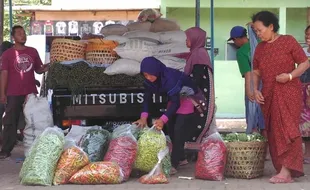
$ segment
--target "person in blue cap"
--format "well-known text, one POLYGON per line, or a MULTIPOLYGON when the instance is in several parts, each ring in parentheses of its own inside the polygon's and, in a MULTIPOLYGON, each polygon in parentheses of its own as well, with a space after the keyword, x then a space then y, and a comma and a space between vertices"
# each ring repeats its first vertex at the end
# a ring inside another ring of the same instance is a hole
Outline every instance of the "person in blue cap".
POLYGON ((235 45, 238 49, 237 50, 237 60, 241 76, 245 79, 245 101, 246 113, 247 133, 252 133, 252 132, 257 130, 258 129, 264 129, 264 125, 263 116, 259 106, 257 106, 258 111, 254 111, 258 114, 258 121, 254 122, 254 126, 249 125, 253 122, 249 122, 249 111, 251 102, 254 102, 254 95, 251 89, 251 49, 248 36, 247 33, 247 29, 241 26, 236 26, 231 29, 230 33, 230 37, 227 41, 233 41, 235 45))

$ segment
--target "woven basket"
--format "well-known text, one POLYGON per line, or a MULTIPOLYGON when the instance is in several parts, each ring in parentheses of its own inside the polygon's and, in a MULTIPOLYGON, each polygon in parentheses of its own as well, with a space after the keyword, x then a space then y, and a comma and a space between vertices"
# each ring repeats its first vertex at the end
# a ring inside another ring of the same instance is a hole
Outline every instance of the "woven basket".
POLYGON ((88 41, 86 52, 86 60, 91 63, 98 64, 111 64, 115 62, 119 57, 118 56, 114 50, 118 45, 118 43, 114 41, 98 39, 92 39, 88 41))
POLYGON ((266 151, 266 142, 226 142, 228 155, 227 156, 227 161, 225 174, 227 177, 231 177, 243 179, 251 179, 259 177, 263 175, 264 171, 264 167, 266 151))
POLYGON ((79 59, 85 59, 85 56, 86 44, 82 42, 74 40, 64 39, 54 39, 52 43, 50 55, 50 59, 52 63, 55 62, 69 61, 79 59))

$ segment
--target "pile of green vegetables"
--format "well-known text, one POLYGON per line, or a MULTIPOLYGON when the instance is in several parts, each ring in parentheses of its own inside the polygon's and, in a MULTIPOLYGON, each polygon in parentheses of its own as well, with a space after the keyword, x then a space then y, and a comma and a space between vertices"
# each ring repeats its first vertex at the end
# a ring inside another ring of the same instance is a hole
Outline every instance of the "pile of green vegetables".
POLYGON ((242 133, 229 133, 231 134, 223 135, 222 136, 224 141, 227 142, 254 142, 252 141, 259 142, 266 141, 266 140, 261 134, 257 133, 250 134, 242 133))
POLYGON ((135 76, 130 76, 122 74, 109 76, 104 73, 105 68, 95 67, 90 67, 86 62, 80 62, 72 65, 65 65, 58 63, 53 63, 50 68, 47 77, 47 86, 49 89, 62 88, 67 88, 74 94, 80 94, 84 92, 85 88, 96 87, 138 87, 142 86, 143 82, 143 77, 139 75, 135 76))

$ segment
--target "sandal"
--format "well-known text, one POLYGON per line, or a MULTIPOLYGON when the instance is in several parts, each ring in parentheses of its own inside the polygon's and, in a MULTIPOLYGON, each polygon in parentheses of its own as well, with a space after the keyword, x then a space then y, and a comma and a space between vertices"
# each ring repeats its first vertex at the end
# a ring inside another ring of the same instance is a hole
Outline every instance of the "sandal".
POLYGON ((291 178, 286 178, 277 176, 273 176, 270 180, 269 178, 269 182, 273 184, 283 184, 288 183, 292 183, 295 181, 291 178))
POLYGON ((184 160, 179 162, 179 166, 184 166, 188 164, 189 163, 186 159, 184 160))
POLYGON ((170 175, 175 175, 177 172, 178 171, 174 168, 171 168, 170 173, 170 175))
POLYGON ((306 164, 310 164, 310 157, 306 157, 306 159, 305 157, 303 163, 306 164))

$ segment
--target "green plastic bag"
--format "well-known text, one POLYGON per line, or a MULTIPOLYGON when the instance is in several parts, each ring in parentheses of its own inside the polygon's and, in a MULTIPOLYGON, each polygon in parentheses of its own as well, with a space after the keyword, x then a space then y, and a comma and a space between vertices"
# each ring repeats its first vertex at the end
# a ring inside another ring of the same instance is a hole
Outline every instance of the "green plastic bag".
POLYGON ((64 135, 62 130, 56 127, 51 128, 47 128, 34 142, 32 146, 29 151, 29 155, 28 156, 23 164, 20 174, 21 184, 28 185, 39 185, 48 186, 52 185, 53 180, 58 160, 60 157, 64 147, 64 135))

